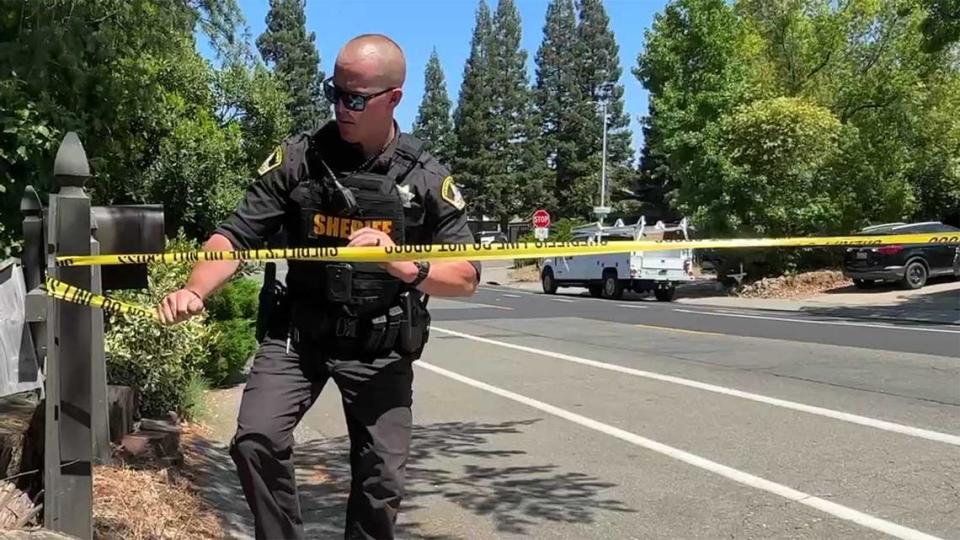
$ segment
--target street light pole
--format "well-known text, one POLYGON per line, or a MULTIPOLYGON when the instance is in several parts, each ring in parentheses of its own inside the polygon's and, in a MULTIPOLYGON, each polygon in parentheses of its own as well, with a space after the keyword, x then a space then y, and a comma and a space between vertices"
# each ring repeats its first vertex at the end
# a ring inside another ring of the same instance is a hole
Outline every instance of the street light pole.
POLYGON ((600 207, 604 207, 606 184, 606 172, 605 168, 606 162, 607 119, 607 102, 605 98, 602 104, 603 125, 602 142, 602 161, 601 180, 600 203, 600 207))
POLYGON ((607 144, 608 104, 613 88, 611 83, 605 83, 598 88, 598 92, 594 94, 596 99, 599 99, 603 118, 602 125, 602 156, 600 186, 600 195, 599 206, 594 208, 594 213, 598 219, 598 224, 602 226, 604 217, 608 215, 611 209, 605 206, 606 200, 606 187, 607 181, 606 174, 607 144))

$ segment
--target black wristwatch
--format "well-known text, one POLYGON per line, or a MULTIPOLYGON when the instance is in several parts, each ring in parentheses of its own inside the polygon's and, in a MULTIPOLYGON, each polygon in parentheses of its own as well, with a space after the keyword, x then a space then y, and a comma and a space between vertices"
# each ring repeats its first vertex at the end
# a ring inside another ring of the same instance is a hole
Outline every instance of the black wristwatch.
POLYGON ((430 266, 429 261, 414 261, 414 263, 418 269, 418 273, 414 280, 407 285, 412 287, 416 287, 427 278, 429 272, 430 266))

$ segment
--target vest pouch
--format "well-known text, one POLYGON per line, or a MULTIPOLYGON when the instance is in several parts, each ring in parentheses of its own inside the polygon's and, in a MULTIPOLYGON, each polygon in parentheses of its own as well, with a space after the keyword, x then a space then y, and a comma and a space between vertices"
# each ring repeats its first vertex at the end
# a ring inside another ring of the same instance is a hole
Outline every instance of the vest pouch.
POLYGON ((400 289, 400 282, 384 270, 378 268, 372 271, 363 271, 364 263, 359 263, 354 266, 352 281, 352 298, 349 304, 352 311, 359 317, 370 318, 386 313, 391 306, 396 306, 400 289))

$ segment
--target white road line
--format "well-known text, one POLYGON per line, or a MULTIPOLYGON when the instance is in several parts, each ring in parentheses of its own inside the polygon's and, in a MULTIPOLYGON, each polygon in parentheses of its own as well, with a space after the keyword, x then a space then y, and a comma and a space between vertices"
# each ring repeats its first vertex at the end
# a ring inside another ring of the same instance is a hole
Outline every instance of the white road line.
POLYGON ((860 323, 841 321, 818 321, 779 317, 762 316, 741 314, 687 310, 683 309, 673 309, 676 312, 704 315, 743 318, 782 321, 796 323, 809 324, 832 325, 864 327, 892 330, 916 331, 954 334, 960 335, 960 331, 920 327, 915 327, 860 323))
POLYGON ((767 492, 816 509, 831 515, 898 538, 907 539, 936 539, 936 537, 853 509, 719 463, 566 410, 459 374, 430 364, 421 360, 414 364, 422 368, 457 381, 517 402, 658 453, 721 476, 740 484, 767 492))
POLYGON ((752 393, 688 379, 625 367, 574 356, 490 339, 432 326, 433 330, 475 341, 535 354, 598 368, 680 385, 766 404, 817 415, 856 424, 934 441, 960 446, 960 436, 951 434, 924 429, 815 406, 752 393))
POLYGON ((480 289, 492 292, 499 293, 503 293, 509 291, 516 293, 520 295, 539 295, 540 293, 531 291, 527 291, 511 287, 496 286, 486 285, 482 285, 480 289))
POLYGON ((568 303, 572 303, 576 301, 575 300, 562 298, 551 298, 551 300, 558 302, 568 303))
POLYGON ((521 296, 516 294, 512 294, 504 293, 503 294, 504 297, 515 298, 521 298, 521 296))
POLYGON ((751 310, 741 310, 735 311, 727 309, 717 309, 714 311, 718 312, 732 314, 747 314, 758 315, 762 316, 764 313, 751 310))
POLYGON ((618 307, 628 308, 635 309, 649 309, 649 306, 639 305, 621 304, 617 304, 618 307))
POLYGON ((465 306, 455 305, 449 305, 431 306, 430 310, 434 310, 441 311, 439 310, 468 309, 479 309, 483 308, 503 310, 515 310, 512 307, 470 302, 462 302, 465 306))

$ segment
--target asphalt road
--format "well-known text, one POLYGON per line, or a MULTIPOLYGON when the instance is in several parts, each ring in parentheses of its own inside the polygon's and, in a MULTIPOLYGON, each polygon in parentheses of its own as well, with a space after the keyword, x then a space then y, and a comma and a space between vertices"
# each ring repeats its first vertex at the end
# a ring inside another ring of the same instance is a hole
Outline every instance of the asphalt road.
MULTIPOLYGON (((425 357, 416 363, 415 410, 416 429, 408 474, 409 493, 400 516, 402 538, 960 538, 960 328, 776 315, 643 302, 615 302, 485 287, 469 301, 431 300, 434 327, 425 357)), ((302 503, 309 537, 340 536, 349 471, 346 459, 348 444, 335 384, 329 385, 297 431, 302 503)))

